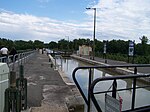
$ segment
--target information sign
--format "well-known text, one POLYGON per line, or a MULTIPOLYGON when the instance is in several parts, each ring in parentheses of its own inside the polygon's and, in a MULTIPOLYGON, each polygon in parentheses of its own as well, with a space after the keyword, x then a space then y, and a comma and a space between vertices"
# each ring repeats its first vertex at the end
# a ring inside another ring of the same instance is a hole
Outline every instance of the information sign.
POLYGON ((106 54, 106 42, 104 42, 104 49, 103 53, 106 54))
POLYGON ((129 41, 129 51, 128 55, 130 56, 134 56, 134 41, 129 41))

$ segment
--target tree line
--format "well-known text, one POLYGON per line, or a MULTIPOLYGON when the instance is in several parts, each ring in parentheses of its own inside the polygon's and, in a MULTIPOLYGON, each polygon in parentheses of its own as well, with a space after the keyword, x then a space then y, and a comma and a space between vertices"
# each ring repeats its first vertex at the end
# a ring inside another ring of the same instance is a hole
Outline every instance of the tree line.
MULTIPOLYGON (((52 50, 67 51, 73 52, 78 50, 79 49, 79 45, 84 45, 91 46, 92 48, 93 44, 93 40, 80 38, 78 39, 74 39, 73 41, 69 41, 64 39, 59 40, 58 42, 52 41, 48 43, 45 43, 41 41, 37 40, 33 41, 29 40, 30 41, 17 40, 13 41, 8 39, 2 38, 0 38, 0 46, 4 46, 10 49, 15 46, 16 50, 23 50, 41 48, 48 48, 52 50)), ((107 41, 107 58, 118 60, 126 61, 127 60, 129 45, 129 41, 119 40, 109 40, 111 41, 107 41)), ((145 36, 140 37, 142 38, 138 38, 142 41, 139 43, 135 44, 135 63, 150 63, 150 46, 148 43, 149 39, 145 36)), ((104 42, 99 40, 95 39, 95 52, 96 56, 102 57, 103 53, 104 46, 104 42)))
MULTIPOLYGON (((57 50, 68 51, 68 50, 71 51, 77 51, 79 49, 79 45, 87 45, 92 47, 93 45, 93 40, 87 39, 74 39, 73 41, 69 41, 64 39, 62 39, 57 42, 52 41, 47 44, 46 46, 51 49, 57 50)), ((112 41, 107 41, 107 53, 114 53, 127 54, 128 52, 129 45, 129 41, 119 40, 110 40, 112 41)), ((150 55, 150 45, 146 43, 148 43, 148 38, 144 36, 142 38, 138 38, 141 40, 141 43, 136 44, 135 42, 135 54, 138 55, 150 55)), ((98 52, 103 53, 103 47, 104 43, 103 42, 96 39, 95 40, 95 52, 98 52)))
POLYGON ((27 50, 31 49, 42 48, 44 47, 44 42, 37 40, 33 41, 29 40, 30 41, 19 40, 11 41, 13 40, 2 38, 0 38, 0 48, 3 46, 7 47, 10 51, 12 47, 15 47, 17 51, 27 50))
MULTIPOLYGON (((122 61, 127 61, 128 59, 129 45, 129 41, 120 40, 116 40, 112 39, 114 40, 106 41, 107 45, 107 58, 122 61)), ((69 51, 77 51, 79 49, 79 45, 87 45, 92 47, 93 45, 93 40, 87 39, 74 39, 73 41, 69 41, 64 39, 62 39, 57 42, 52 41, 47 44, 47 47, 54 50, 69 51)), ((139 38, 141 42, 134 45, 135 46, 134 53, 135 62, 133 63, 150 63, 150 45, 148 43, 149 40, 148 39, 146 36, 141 36, 143 37, 139 38)), ((104 43, 103 41, 98 41, 100 40, 95 39, 95 55, 101 57, 103 57, 104 43)))

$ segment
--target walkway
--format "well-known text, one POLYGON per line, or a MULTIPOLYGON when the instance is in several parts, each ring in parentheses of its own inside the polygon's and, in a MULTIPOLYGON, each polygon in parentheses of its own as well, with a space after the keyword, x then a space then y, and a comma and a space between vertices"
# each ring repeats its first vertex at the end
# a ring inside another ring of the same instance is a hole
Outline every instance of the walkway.
MULTIPOLYGON (((58 72, 58 71, 51 68, 49 60, 47 55, 45 54, 36 53, 35 56, 31 57, 30 61, 25 64, 24 67, 24 74, 28 81, 28 105, 31 109, 31 112, 68 112, 67 104, 66 104, 69 98, 72 97, 76 99, 72 99, 76 102, 72 105, 76 105, 75 106, 80 104, 75 97, 78 96, 80 96, 78 91, 77 91, 76 87, 71 85, 72 86, 67 85, 62 79, 62 78, 58 72)), ((70 105, 70 102, 68 102, 68 105, 70 105)))
MULTIPOLYGON (((126 62, 113 60, 107 59, 107 63, 105 63, 105 59, 97 57, 94 58, 94 60, 90 59, 90 57, 88 56, 82 56, 81 58, 89 59, 87 60, 89 61, 93 62, 92 61, 97 63, 101 63, 103 65, 128 65, 130 64, 126 62)), ((150 73, 150 67, 138 67, 138 69, 137 69, 139 73, 150 73)), ((132 70, 130 67, 129 70, 132 70)), ((73 54, 73 56, 74 56, 74 55, 73 54)), ((76 55, 75 54, 75 56, 76 56, 76 55)), ((78 57, 79 57, 79 56, 78 55, 78 57)))

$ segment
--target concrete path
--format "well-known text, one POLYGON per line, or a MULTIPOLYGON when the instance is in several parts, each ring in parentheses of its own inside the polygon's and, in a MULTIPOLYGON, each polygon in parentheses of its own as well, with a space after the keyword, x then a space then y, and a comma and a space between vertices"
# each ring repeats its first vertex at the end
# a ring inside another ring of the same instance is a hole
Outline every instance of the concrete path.
MULTIPOLYGON (((107 63, 105 63, 105 59, 97 57, 96 58, 95 56, 94 61, 99 62, 104 64, 102 65, 129 65, 129 63, 121 61, 111 60, 112 59, 107 59, 107 63)), ((138 67, 137 69, 139 73, 150 73, 150 67, 138 67)), ((91 57, 87 56, 82 56, 82 58, 87 58, 85 59, 93 60, 89 58, 91 57)), ((131 64, 131 63, 130 62, 130 64, 131 64)), ((131 68, 131 70, 132 70, 132 69, 131 68)))
MULTIPOLYGON (((66 99, 70 97, 80 96, 75 86, 68 86, 62 79, 62 78, 58 72, 52 68, 51 68, 49 60, 47 55, 45 54, 35 53, 35 57, 34 55, 24 66, 24 74, 28 81, 28 106, 31 110, 31 112, 68 112, 68 109, 66 99)), ((77 101, 76 103, 78 103, 77 101)))

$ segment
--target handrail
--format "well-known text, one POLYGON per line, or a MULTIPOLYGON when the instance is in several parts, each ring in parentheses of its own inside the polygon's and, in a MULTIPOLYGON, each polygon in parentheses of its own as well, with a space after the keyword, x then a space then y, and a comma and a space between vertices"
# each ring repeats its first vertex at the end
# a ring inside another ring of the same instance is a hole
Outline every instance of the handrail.
MULTIPOLYGON (((124 68, 133 67, 134 69, 134 76, 136 73, 137 75, 137 67, 150 67, 150 64, 130 64, 128 65, 116 65, 102 66, 95 66, 83 67, 79 67, 75 68, 72 74, 73 79, 82 96, 84 100, 88 107, 87 111, 89 112, 90 110, 90 98, 91 92, 90 94, 91 89, 90 86, 91 86, 90 82, 91 84, 91 78, 90 80, 91 74, 91 69, 106 68, 121 68, 126 67, 124 68), (79 69, 89 69, 89 85, 88 89, 89 87, 88 92, 88 100, 86 97, 79 84, 77 80, 75 75, 76 73, 79 69)), ((99 107, 99 111, 101 111, 101 110, 99 107)), ((133 74, 131 76, 130 74, 130 79, 131 77, 133 74)), ((133 101, 132 106, 134 103, 133 101)), ((144 78, 146 76, 145 74, 144 78)), ((132 109, 134 107, 133 105, 132 109)))
POLYGON ((12 65, 12 70, 14 70, 14 67, 16 66, 14 66, 17 61, 19 67, 19 65, 24 63, 23 62, 25 63, 26 60, 28 56, 29 56, 35 52, 35 50, 32 51, 30 51, 16 54, 13 56, 14 55, 3 56, 5 57, 0 57, 0 61, 1 63, 3 59, 5 59, 5 63, 7 63, 9 67, 12 65))
MULTIPOLYGON (((92 83, 90 87, 90 90, 91 98, 95 106, 98 111, 98 112, 102 110, 101 109, 94 95, 95 93, 94 92, 94 88, 97 83, 101 81, 111 80, 122 79, 131 79, 136 80, 137 78, 146 77, 150 77, 150 74, 143 75, 145 74, 140 75, 130 74, 132 75, 127 75, 115 76, 111 77, 109 76, 95 79, 92 83)), ((134 81, 133 86, 133 87, 129 89, 131 89, 135 90, 137 87, 136 88, 136 84, 134 81)), ((132 106, 131 110, 132 110, 136 109, 134 107, 134 101, 132 101, 132 106)), ((118 89, 117 91, 121 90, 122 89, 118 89)), ((114 90, 110 91, 113 92, 113 91, 114 90)), ((146 86, 149 87, 150 87, 150 86, 146 86)), ((140 88, 142 88, 141 86, 140 88)))

